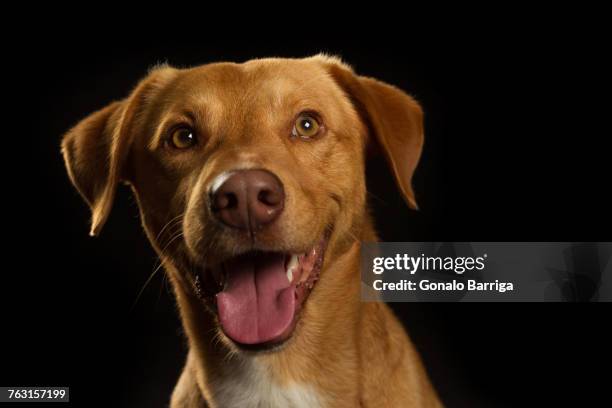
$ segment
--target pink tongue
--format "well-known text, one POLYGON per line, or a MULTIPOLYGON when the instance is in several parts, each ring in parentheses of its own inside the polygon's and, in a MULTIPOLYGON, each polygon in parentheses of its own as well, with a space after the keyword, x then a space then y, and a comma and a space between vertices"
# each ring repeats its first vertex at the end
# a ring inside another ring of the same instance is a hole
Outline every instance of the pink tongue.
POLYGON ((217 294, 217 303, 220 321, 225 334, 237 342, 244 344, 257 344, 274 340, 282 336, 293 321, 295 305, 295 287, 291 285, 286 276, 284 254, 263 253, 235 258, 224 264, 227 282, 225 290, 217 294))

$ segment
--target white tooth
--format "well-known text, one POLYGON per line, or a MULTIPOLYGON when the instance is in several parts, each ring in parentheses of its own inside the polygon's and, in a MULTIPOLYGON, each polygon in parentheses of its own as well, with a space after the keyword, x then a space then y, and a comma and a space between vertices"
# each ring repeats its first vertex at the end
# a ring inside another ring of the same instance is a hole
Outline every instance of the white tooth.
POLYGON ((293 282, 293 273, 296 268, 297 268, 299 263, 297 255, 292 255, 290 260, 287 265, 286 272, 289 282, 293 282))

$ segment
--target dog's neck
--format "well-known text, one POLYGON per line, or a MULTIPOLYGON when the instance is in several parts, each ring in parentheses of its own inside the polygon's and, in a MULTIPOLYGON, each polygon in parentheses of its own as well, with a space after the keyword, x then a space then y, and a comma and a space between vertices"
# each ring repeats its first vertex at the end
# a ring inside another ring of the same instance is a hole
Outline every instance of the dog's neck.
POLYGON ((217 335, 212 315, 204 310, 199 299, 180 285, 174 285, 184 326, 189 339, 191 367, 196 376, 199 388, 207 399, 228 401, 237 404, 242 395, 236 391, 240 389, 254 398, 260 393, 271 397, 274 401, 260 401, 264 405, 274 402, 273 406, 293 406, 292 399, 307 401, 310 407, 317 406, 316 402, 340 395, 347 397, 358 390, 351 390, 349 384, 358 384, 359 362, 358 340, 356 335, 360 317, 360 299, 359 258, 360 242, 354 241, 327 266, 306 304, 293 337, 278 350, 259 353, 236 352, 217 335))

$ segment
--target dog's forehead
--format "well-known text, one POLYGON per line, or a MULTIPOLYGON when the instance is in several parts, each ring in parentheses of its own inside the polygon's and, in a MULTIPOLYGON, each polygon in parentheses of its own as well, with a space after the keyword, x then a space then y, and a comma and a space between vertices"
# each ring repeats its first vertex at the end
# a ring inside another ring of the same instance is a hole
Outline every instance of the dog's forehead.
POLYGON ((235 104, 239 101, 248 104, 266 103, 275 106, 281 105, 289 99, 294 98, 312 98, 321 97, 334 90, 334 83, 320 63, 316 61, 284 59, 261 59, 246 62, 241 64, 229 63, 219 63, 204 65, 181 72, 175 83, 175 91, 182 95, 182 99, 188 103, 208 103, 235 104))

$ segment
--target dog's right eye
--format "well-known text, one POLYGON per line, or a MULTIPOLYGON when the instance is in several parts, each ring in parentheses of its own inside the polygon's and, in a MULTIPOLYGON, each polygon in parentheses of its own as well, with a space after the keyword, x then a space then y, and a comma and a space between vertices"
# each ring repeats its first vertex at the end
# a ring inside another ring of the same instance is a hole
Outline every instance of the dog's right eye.
POLYGON ((181 127, 172 131, 171 136, 168 142, 170 146, 176 149, 185 149, 189 148, 193 146, 197 143, 197 139, 194 131, 187 127, 181 127))

